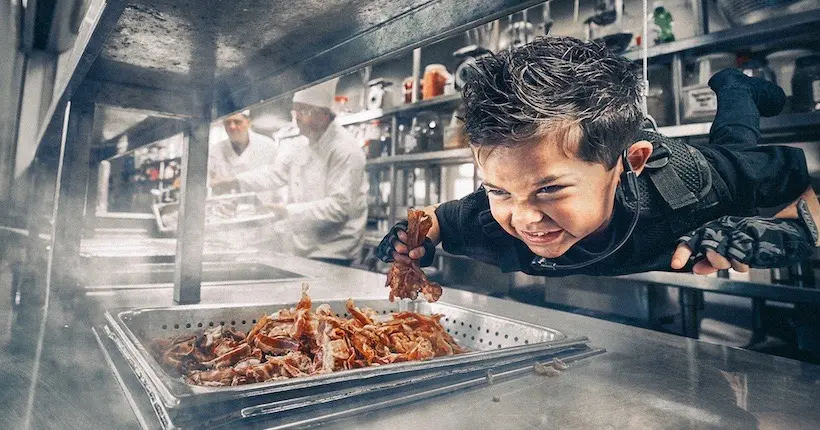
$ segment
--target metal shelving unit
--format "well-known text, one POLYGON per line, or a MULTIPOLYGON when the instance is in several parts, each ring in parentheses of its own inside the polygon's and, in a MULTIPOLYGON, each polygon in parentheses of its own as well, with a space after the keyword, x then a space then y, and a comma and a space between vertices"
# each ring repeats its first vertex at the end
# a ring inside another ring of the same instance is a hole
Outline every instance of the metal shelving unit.
MULTIPOLYGON (((701 54, 711 51, 716 51, 726 49, 734 50, 741 46, 748 46, 792 36, 816 32, 820 23, 820 10, 816 10, 768 20, 757 23, 706 34, 648 48, 648 59, 656 59, 671 56, 675 54, 690 53, 701 54)), ((635 61, 642 59, 642 50, 628 51, 624 56, 629 59, 635 61)))
MULTIPOLYGON (((760 126, 762 133, 769 133, 787 131, 795 131, 815 128, 820 126, 820 112, 804 112, 799 113, 782 114, 778 116, 769 118, 761 118, 760 126)), ((704 122, 662 127, 658 127, 658 132, 669 137, 678 138, 695 137, 708 136, 712 122, 704 122)))
POLYGON ((445 107, 451 105, 455 107, 461 99, 460 93, 440 96, 435 98, 421 101, 414 103, 406 104, 384 110, 380 109, 368 110, 343 116, 337 120, 343 126, 352 125, 392 116, 406 117, 422 110, 445 107))
POLYGON ((367 161, 367 167, 383 166, 393 164, 397 165, 420 164, 438 164, 449 163, 468 162, 472 160, 472 151, 468 148, 453 149, 391 156, 375 158, 367 161))

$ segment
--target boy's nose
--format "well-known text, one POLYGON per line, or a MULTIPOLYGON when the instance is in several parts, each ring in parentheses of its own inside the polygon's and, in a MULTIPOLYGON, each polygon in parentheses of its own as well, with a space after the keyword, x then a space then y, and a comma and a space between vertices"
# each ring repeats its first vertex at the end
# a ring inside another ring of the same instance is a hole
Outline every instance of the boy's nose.
POLYGON ((539 223, 544 219, 545 213, 533 205, 526 203, 517 203, 513 209, 512 220, 514 225, 522 227, 527 225, 539 223))

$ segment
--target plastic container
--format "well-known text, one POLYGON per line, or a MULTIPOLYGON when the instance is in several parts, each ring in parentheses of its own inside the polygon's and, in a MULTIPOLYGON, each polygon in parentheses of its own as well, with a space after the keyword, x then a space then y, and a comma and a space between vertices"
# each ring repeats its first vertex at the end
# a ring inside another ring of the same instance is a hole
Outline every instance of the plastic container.
POLYGON ((796 59, 802 57, 811 55, 812 51, 801 49, 790 49, 786 50, 776 51, 769 54, 765 57, 770 67, 774 72, 777 83, 784 91, 787 96, 792 96, 792 79, 796 65, 796 59))
POLYGON ((793 110, 797 112, 803 112, 816 111, 820 110, 820 53, 808 56, 799 58, 796 61, 795 71, 792 79, 793 99, 793 110))

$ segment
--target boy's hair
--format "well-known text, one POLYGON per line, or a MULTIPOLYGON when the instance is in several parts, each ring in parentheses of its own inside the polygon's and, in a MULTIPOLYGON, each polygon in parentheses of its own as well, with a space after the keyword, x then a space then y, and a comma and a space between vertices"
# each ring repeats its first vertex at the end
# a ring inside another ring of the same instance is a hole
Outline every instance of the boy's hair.
POLYGON ((565 148, 572 148, 579 158, 586 161, 601 163, 610 168, 614 167, 623 151, 636 140, 643 118, 639 105, 641 81, 638 76, 639 65, 613 53, 602 44, 569 37, 548 37, 538 39, 524 46, 479 59, 463 88, 463 117, 466 132, 479 157, 481 147, 503 145, 508 146, 541 139, 550 134, 564 140, 565 148))

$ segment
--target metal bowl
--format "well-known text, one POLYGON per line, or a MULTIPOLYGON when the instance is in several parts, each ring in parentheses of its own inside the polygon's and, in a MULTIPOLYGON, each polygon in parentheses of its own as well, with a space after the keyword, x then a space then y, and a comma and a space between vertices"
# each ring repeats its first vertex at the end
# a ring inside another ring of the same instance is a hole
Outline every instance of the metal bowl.
POLYGON ((735 27, 754 23, 781 16, 799 13, 820 8, 820 0, 717 0, 718 6, 730 24, 735 27))

